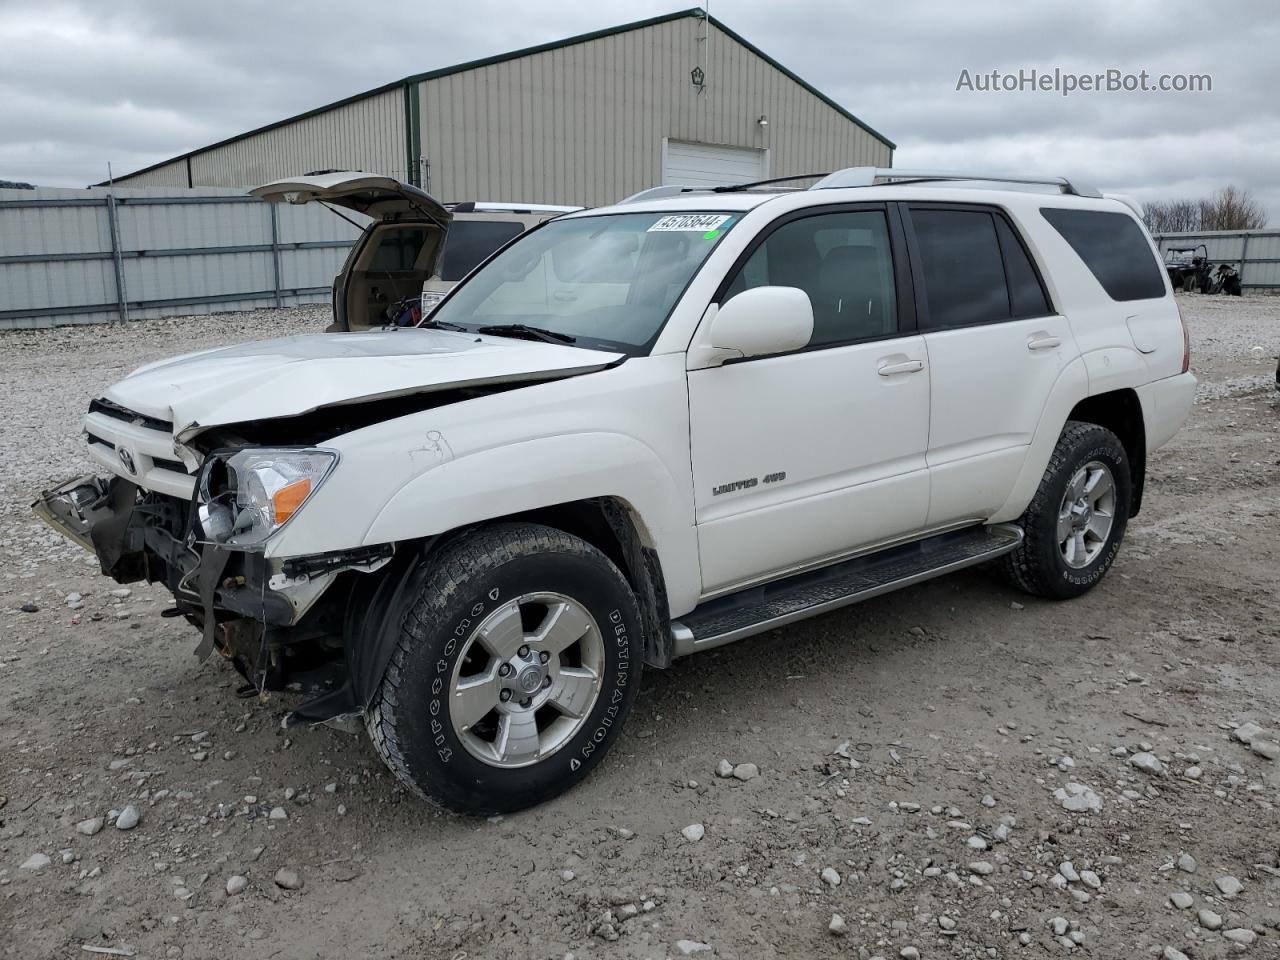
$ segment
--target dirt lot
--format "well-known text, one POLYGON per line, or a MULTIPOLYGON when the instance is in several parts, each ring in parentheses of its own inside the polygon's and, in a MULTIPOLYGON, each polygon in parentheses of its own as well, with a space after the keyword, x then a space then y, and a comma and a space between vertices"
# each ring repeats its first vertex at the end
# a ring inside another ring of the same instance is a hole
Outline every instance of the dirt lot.
POLYGON ((237 700, 238 677, 223 662, 194 660, 195 634, 183 624, 160 618, 164 591, 135 585, 127 595, 27 512, 33 491, 87 467, 76 422, 93 393, 144 360, 225 342, 321 327, 316 310, 149 322, 127 328, 0 334, 0 957, 89 957, 86 945, 140 957, 660 958, 665 957, 1034 957, 1080 950, 1098 958, 1280 956, 1280 766, 1232 737, 1245 720, 1280 732, 1280 409, 1271 380, 1280 339, 1280 299, 1185 298, 1202 392, 1186 429, 1151 461, 1147 498, 1110 577, 1084 599, 1060 604, 1029 600, 981 572, 954 576, 648 673, 634 715, 613 754, 581 789, 522 815, 475 821, 442 814, 400 791, 364 739, 331 729, 281 731, 292 696, 237 700), (720 759, 759 767, 747 781, 715 775, 720 759), (141 820, 120 830, 112 814, 132 806, 141 820), (697 842, 681 834, 692 823, 706 828, 697 842))

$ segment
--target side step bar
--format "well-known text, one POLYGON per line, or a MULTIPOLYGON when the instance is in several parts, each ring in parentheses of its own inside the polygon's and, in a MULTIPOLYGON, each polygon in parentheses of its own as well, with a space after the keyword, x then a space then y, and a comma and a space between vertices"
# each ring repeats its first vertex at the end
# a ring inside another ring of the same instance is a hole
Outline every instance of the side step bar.
POLYGON ((1025 534, 1017 525, 1005 524, 973 527, 938 535, 848 560, 705 602, 672 626, 673 654, 678 657, 726 644, 981 563, 1014 551, 1021 543, 1025 534))

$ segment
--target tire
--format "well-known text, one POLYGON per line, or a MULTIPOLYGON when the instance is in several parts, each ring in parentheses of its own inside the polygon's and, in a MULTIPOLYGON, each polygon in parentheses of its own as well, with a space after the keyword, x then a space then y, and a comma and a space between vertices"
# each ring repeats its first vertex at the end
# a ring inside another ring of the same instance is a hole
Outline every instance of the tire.
POLYGON ((425 799, 458 813, 477 815, 505 813, 538 804, 577 784, 596 766, 619 735, 639 686, 643 641, 639 606, 623 574, 603 553, 581 539, 552 528, 530 524, 506 524, 473 530, 420 561, 429 565, 417 596, 409 602, 387 670, 364 718, 375 750, 398 779, 425 799))
POLYGON ((1033 499, 1017 522, 1026 534, 1021 546, 1003 559, 1005 575, 1014 585, 1033 595, 1054 599, 1066 599, 1082 595, 1098 583, 1108 571, 1119 549, 1129 517, 1132 492, 1130 469, 1125 449, 1114 433, 1098 425, 1069 420, 1055 447, 1046 470, 1033 499), (1084 473, 1086 486, 1096 474, 1101 476, 1086 493, 1079 487, 1071 488, 1071 494, 1082 493, 1083 497, 1068 497, 1068 490, 1084 473), (1109 498, 1102 490, 1108 478, 1112 486, 1109 498), (1062 535, 1066 531, 1073 542, 1069 545, 1062 535), (1087 512, 1080 505, 1083 500, 1090 504, 1087 512))

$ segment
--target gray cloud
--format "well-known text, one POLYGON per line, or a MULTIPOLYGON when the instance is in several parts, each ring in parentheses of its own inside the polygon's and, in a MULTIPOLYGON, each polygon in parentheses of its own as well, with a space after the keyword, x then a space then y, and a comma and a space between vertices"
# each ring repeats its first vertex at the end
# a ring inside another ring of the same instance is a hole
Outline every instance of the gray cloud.
MULTIPOLYGON (((715 0, 713 13, 899 144, 896 165, 1061 171, 1144 198, 1205 193, 1229 181, 1247 186, 1280 217, 1280 110, 1273 95, 1279 77, 1280 9, 1265 0, 1217 4, 1146 0, 1122 5, 1091 0, 1068 4, 904 0, 888 5, 848 4, 832 0, 715 0), (980 93, 955 90, 960 73, 1056 68, 1082 74, 1107 70, 1210 74, 1210 93, 980 93)), ((104 178, 107 160, 123 172, 410 74, 672 10, 612 0, 582 5, 475 0, 453 6, 369 0, 356 7, 331 0, 224 0, 216 4, 115 0, 110 5, 86 0, 0 0, 0 177, 76 186, 104 178)))

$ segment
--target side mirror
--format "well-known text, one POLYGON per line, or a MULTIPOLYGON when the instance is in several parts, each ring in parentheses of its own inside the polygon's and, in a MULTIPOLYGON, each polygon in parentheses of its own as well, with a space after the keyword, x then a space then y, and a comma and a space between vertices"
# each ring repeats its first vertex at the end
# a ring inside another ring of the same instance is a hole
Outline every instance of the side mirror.
POLYGON ((807 293, 796 287, 764 286, 746 290, 719 306, 709 330, 708 345, 719 356, 719 360, 771 355, 797 350, 807 345, 812 337, 814 320, 812 306, 807 293))

